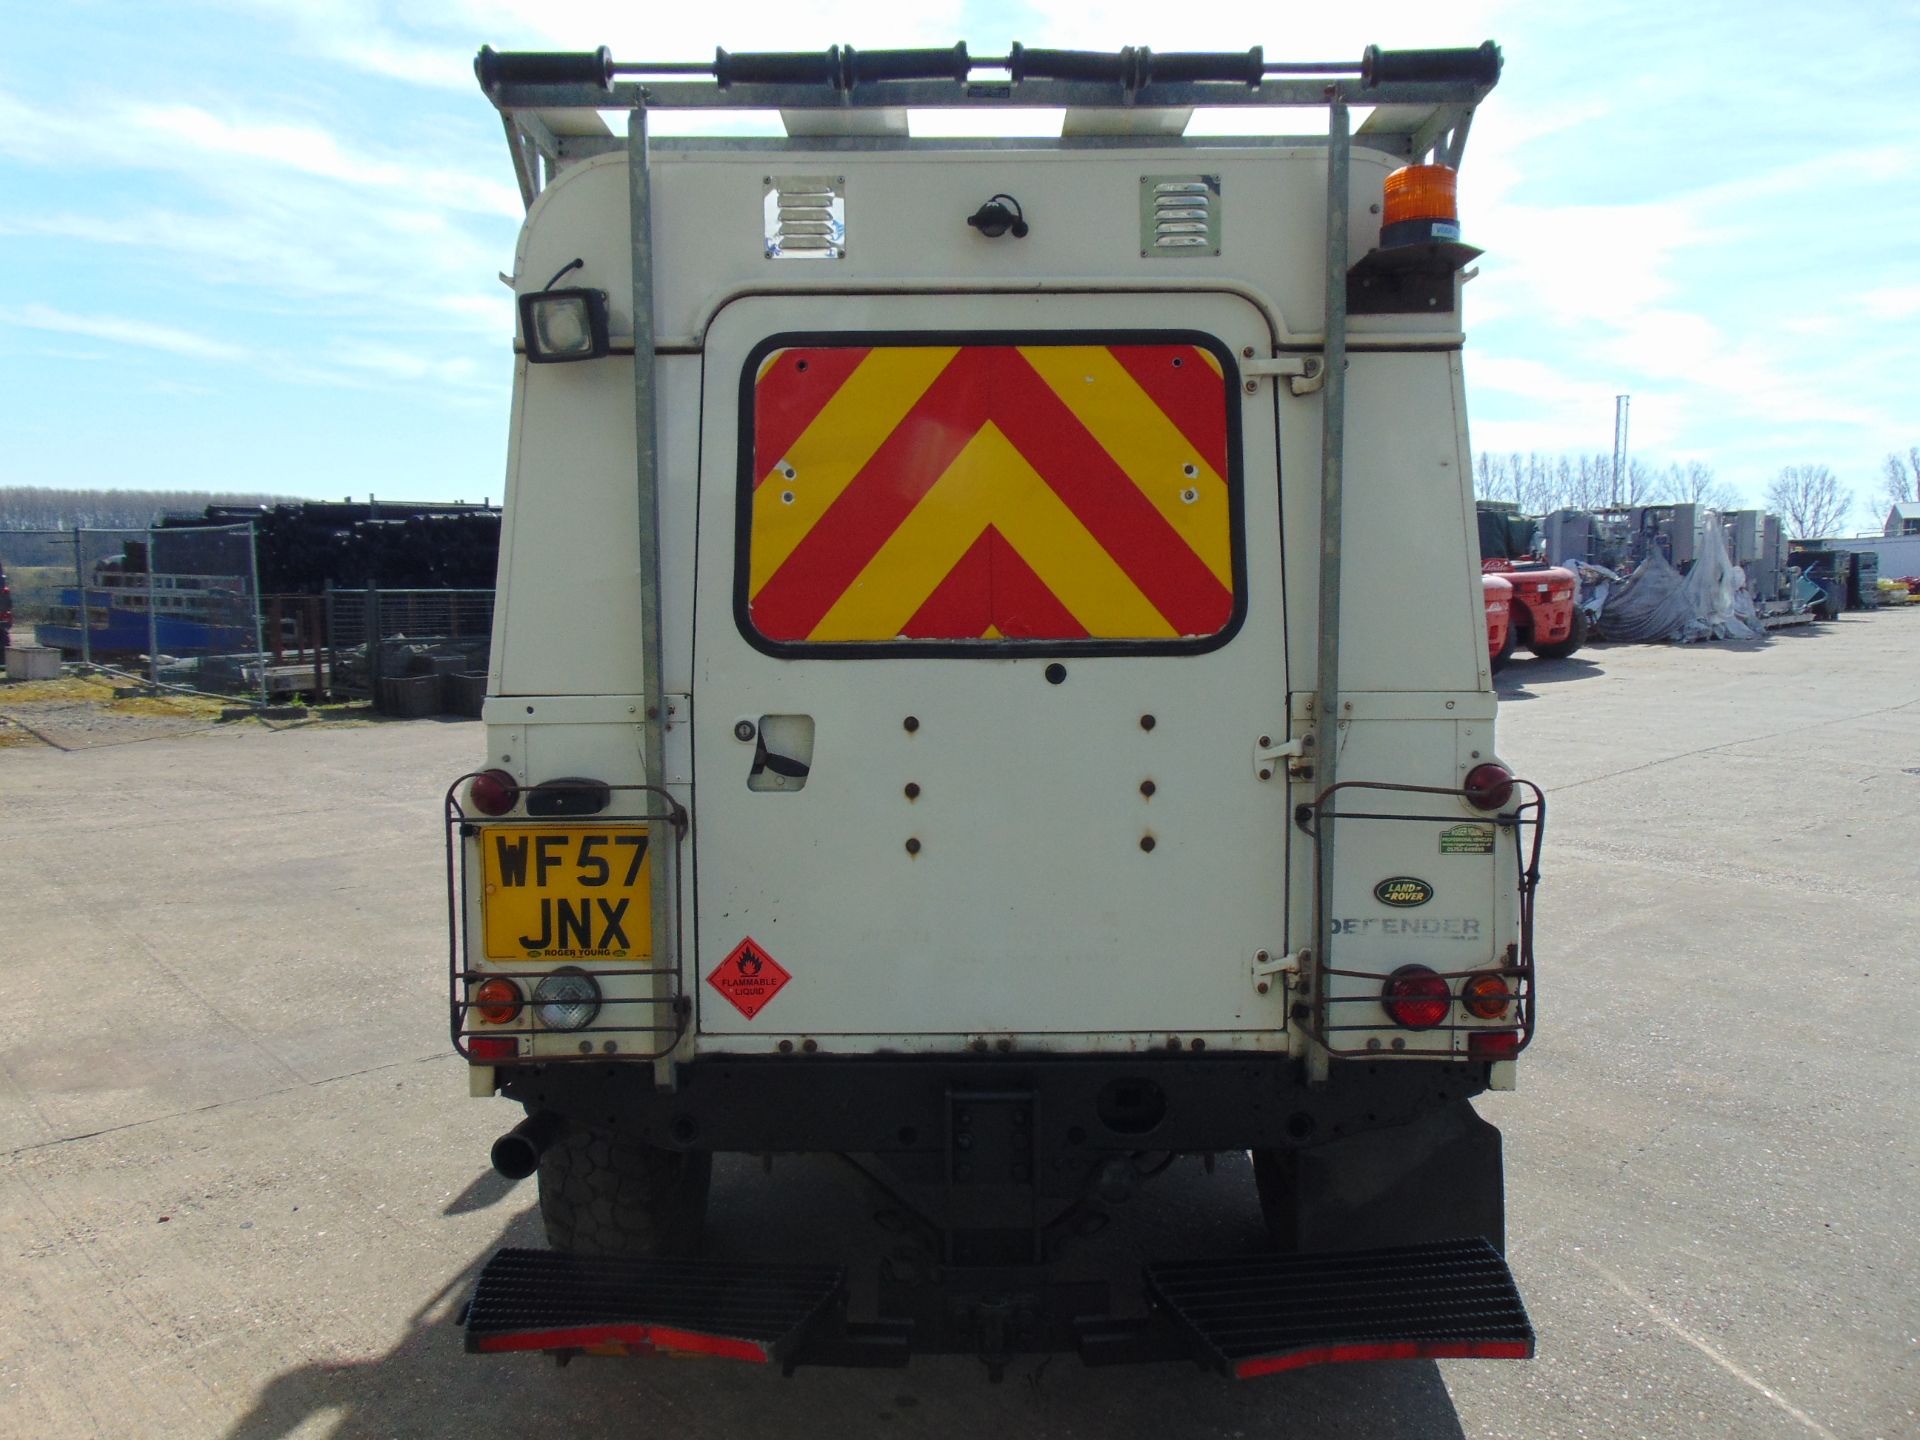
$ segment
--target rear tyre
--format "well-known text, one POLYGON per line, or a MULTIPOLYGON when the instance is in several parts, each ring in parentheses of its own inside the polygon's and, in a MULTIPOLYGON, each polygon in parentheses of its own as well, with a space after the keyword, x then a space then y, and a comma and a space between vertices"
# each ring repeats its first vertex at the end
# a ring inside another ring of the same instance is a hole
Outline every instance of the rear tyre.
POLYGON ((1573 619, 1567 636, 1563 641, 1536 644, 1531 647, 1534 654, 1540 658, 1556 660, 1570 657, 1586 643, 1588 631, 1588 620, 1585 612, 1576 606, 1573 613, 1573 619))
POLYGON ((630 1258, 691 1254, 698 1246, 710 1187, 712 1153, 671 1151, 607 1132, 571 1125, 541 1156, 538 1173, 540 1207, 549 1245, 558 1251, 630 1258))
POLYGON ((1271 1241, 1277 1250, 1289 1253, 1299 1249, 1297 1152, 1278 1149, 1252 1151, 1253 1170, 1257 1194, 1271 1241))
POLYGON ((1497 674, 1503 669, 1515 653, 1518 645, 1517 627, 1510 624, 1499 651, 1490 657, 1490 673, 1497 674))

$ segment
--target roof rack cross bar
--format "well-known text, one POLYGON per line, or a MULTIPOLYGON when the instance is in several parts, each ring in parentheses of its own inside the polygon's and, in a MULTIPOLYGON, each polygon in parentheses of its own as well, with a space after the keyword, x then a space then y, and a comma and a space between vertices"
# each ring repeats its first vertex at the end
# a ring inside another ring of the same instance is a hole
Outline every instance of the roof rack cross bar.
POLYGON ((1321 107, 1339 98, 1349 104, 1474 105, 1497 82, 1501 64, 1499 48, 1490 41, 1471 49, 1388 51, 1370 45, 1359 62, 1268 62, 1257 45, 1245 52, 1177 52, 1158 54, 1143 46, 1105 52, 1030 48, 1014 43, 1005 57, 970 57, 966 47, 862 51, 838 44, 820 52, 731 52, 717 48, 713 62, 614 62, 606 47, 586 53, 498 52, 483 46, 474 65, 481 86, 499 108, 799 109, 848 104, 935 108, 999 104, 1032 107, 1251 105, 1274 107, 1321 107), (689 77, 649 84, 615 83, 615 75, 689 77), (1004 72, 1008 79, 973 80, 977 70, 1004 72))

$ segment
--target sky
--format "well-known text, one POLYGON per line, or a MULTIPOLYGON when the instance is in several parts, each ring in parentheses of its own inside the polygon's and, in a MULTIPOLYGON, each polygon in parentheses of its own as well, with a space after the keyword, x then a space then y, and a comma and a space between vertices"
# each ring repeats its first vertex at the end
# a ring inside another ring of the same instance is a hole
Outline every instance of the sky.
POLYGON ((1459 184, 1465 238, 1487 251, 1466 294, 1468 406, 1475 451, 1610 452, 1616 395, 1631 394, 1631 453, 1657 466, 1703 460, 1749 504, 1785 464, 1828 464, 1857 496, 1854 525, 1878 522, 1882 457, 1920 443, 1920 149, 1911 142, 1912 85, 1920 71, 1920 0, 1531 4, 1384 0, 1327 14, 1234 0, 1184 8, 1155 0, 925 0, 917 6, 861 0, 657 7, 628 0, 39 0, 0 8, 0 484, 498 500, 504 474, 513 315, 497 273, 510 268, 521 208, 497 116, 471 78, 474 50, 611 48, 617 58, 708 58, 717 43, 735 50, 952 44, 993 55, 1009 41, 1090 49, 1265 49, 1269 58, 1355 58, 1368 42, 1394 48, 1500 42, 1507 70, 1475 119, 1459 184))

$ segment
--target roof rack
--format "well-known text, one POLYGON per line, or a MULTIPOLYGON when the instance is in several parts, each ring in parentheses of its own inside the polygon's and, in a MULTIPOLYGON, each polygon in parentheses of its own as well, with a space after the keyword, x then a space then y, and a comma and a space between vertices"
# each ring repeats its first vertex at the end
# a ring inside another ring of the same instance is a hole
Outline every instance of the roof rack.
POLYGON ((1357 61, 1269 62, 1258 45, 1244 52, 1155 52, 1143 46, 1108 52, 1029 48, 1015 42, 1003 56, 973 57, 964 43, 935 49, 863 50, 838 45, 816 52, 716 53, 710 62, 616 62, 606 46, 590 52, 498 52, 483 46, 474 63, 479 84, 503 117, 524 199, 531 205, 544 177, 574 161, 623 147, 596 112, 624 110, 779 110, 790 137, 907 136, 908 109, 1060 109, 1068 136, 1120 135, 1179 136, 1196 107, 1319 109, 1339 103, 1373 110, 1352 140, 1412 162, 1431 154, 1457 169, 1473 109, 1498 82, 1503 57, 1490 40, 1471 48, 1386 51, 1369 45, 1357 61))
MULTIPOLYGON (((809 144, 845 143, 853 137, 889 136, 906 144, 908 108, 1056 108, 1067 112, 1062 138, 1132 135, 1151 145, 1177 144, 1194 107, 1324 108, 1329 131, 1286 141, 1326 147, 1325 317, 1320 375, 1307 386, 1321 395, 1320 529, 1324 537, 1342 534, 1349 271, 1378 262, 1378 250, 1350 267, 1347 210, 1352 145, 1359 144, 1413 163, 1428 157, 1458 169, 1474 109, 1500 79, 1502 54, 1491 40, 1473 48, 1389 51, 1369 45, 1358 62, 1266 62, 1262 51, 1157 53, 1136 46, 1109 53, 1011 47, 1006 56, 974 59, 965 48, 867 51, 837 45, 822 52, 716 53, 712 62, 615 62, 606 46, 587 53, 479 52, 474 69, 483 91, 501 113, 523 199, 531 208, 545 180, 568 164, 602 153, 624 151, 629 173, 637 497, 639 504, 642 690, 650 699, 663 693, 656 385, 654 367, 650 111, 780 110, 789 135, 809 144), (614 137, 598 111, 630 111, 625 139, 614 137), (1357 131, 1349 130, 1354 106, 1372 112, 1357 131)), ((1316 779, 1323 796, 1336 788, 1341 546, 1323 544, 1319 571, 1317 672, 1312 721, 1316 779)), ((1334 837, 1330 811, 1316 828, 1315 933, 1329 911, 1334 837)), ((670 866, 652 869, 655 954, 672 953, 670 866)), ((651 704, 641 733, 647 777, 664 774, 663 718, 651 704)), ((1452 294, 1454 271, 1478 250, 1430 243, 1405 249, 1452 252, 1429 260, 1452 294)), ((678 1081, 671 1052, 655 1061, 655 1084, 671 1090, 678 1081)), ((1309 1053, 1309 1075, 1326 1078, 1327 1050, 1309 1053)))

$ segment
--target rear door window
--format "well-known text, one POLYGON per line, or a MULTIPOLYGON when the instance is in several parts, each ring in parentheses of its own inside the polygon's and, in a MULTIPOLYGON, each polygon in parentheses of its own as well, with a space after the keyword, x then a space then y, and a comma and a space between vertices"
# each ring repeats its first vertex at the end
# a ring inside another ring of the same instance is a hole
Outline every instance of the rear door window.
POLYGON ((759 649, 779 655, 992 654, 1012 650, 1148 652, 1213 649, 1230 638, 1244 613, 1238 378, 1231 352, 1211 337, 1185 331, 1128 334, 775 336, 754 349, 743 374, 735 611, 743 635, 759 649))

